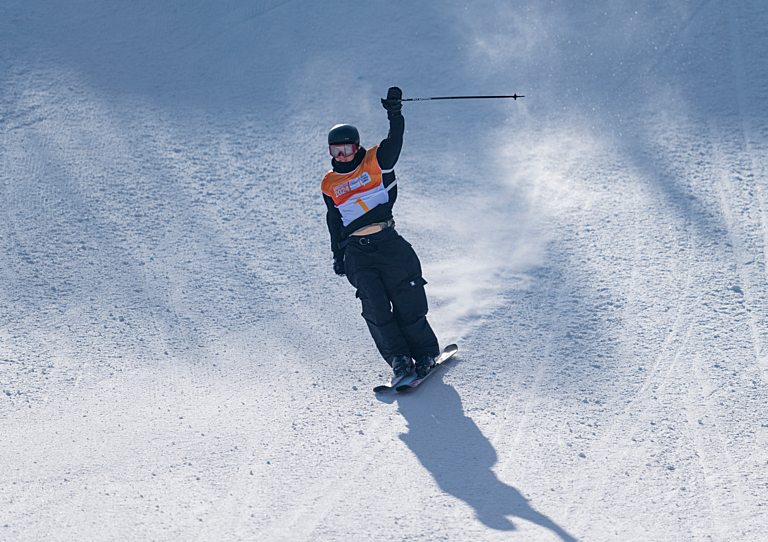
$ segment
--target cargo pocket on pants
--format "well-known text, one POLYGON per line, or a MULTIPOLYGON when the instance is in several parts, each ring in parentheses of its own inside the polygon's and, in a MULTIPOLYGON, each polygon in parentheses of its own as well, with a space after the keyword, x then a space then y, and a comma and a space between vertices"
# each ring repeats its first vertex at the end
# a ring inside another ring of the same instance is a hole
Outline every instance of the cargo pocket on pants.
POLYGON ((398 290, 398 299, 393 301, 393 310, 398 321, 402 324, 409 325, 414 323, 426 315, 428 310, 427 303, 426 294, 424 286, 428 283, 421 275, 407 280, 402 283, 398 290))

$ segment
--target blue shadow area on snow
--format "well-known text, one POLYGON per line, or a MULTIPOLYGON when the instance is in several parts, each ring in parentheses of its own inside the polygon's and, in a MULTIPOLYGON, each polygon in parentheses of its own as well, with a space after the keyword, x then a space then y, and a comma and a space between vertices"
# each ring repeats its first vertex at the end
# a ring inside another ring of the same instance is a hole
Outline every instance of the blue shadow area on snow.
POLYGON ((473 508, 478 519, 488 527, 502 531, 515 531, 517 526, 507 517, 511 516, 526 520, 551 531, 565 541, 576 541, 574 537, 545 515, 535 510, 527 499, 516 489, 502 482, 491 469, 497 461, 496 451, 472 419, 464 414, 461 398, 455 389, 442 381, 440 374, 436 374, 429 380, 430 395, 440 400, 424 400, 423 395, 399 395, 397 399, 400 412, 409 424, 409 432, 400 437, 429 472, 443 491, 463 501, 473 508))

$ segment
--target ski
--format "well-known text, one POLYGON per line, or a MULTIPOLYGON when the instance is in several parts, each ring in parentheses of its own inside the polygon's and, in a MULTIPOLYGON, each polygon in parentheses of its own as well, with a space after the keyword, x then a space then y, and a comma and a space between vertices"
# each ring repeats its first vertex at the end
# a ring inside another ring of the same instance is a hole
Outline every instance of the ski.
POLYGON ((435 364, 423 378, 415 378, 408 382, 396 386, 396 392, 402 392, 410 390, 416 387, 426 380, 441 364, 449 360, 458 350, 458 346, 456 344, 448 345, 435 361, 435 364))
POLYGON ((373 391, 378 394, 379 393, 384 393, 394 389, 399 384, 403 385, 411 381, 416 377, 415 372, 411 371, 403 377, 393 377, 389 385, 380 385, 373 388, 373 391))

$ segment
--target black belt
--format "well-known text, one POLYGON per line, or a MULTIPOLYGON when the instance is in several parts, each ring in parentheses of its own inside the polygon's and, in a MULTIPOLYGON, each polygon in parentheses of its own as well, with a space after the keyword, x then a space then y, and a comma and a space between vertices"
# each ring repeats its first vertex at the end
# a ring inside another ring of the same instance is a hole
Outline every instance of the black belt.
POLYGON ((394 226, 393 227, 387 228, 375 233, 377 237, 359 236, 351 236, 338 244, 339 248, 343 248, 350 243, 365 246, 382 242, 396 233, 394 226))

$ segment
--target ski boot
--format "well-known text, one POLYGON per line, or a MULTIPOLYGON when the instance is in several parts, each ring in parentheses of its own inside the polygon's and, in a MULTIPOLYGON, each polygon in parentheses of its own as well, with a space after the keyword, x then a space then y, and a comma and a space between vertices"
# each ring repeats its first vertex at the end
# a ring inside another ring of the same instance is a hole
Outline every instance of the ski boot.
POLYGON ((424 378, 426 375, 434 365, 434 357, 427 355, 423 355, 418 357, 415 363, 416 374, 418 379, 424 378))
POLYGON ((401 378, 406 376, 411 370, 413 367, 412 359, 408 356, 402 355, 398 355, 393 358, 392 362, 392 366, 394 373, 394 378, 401 378))

